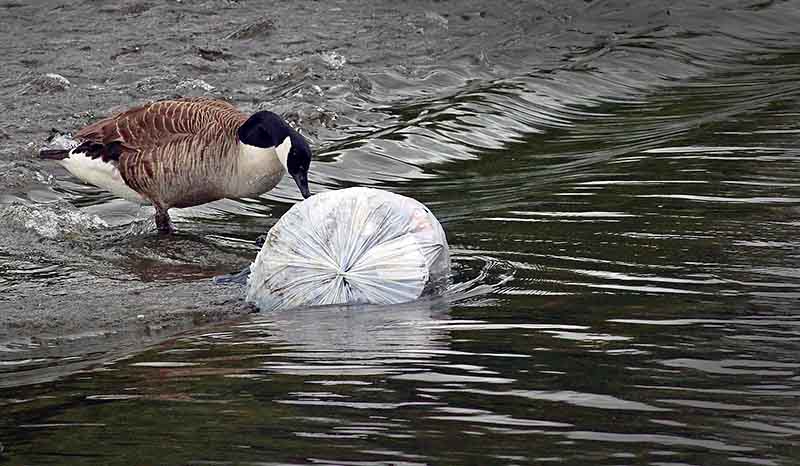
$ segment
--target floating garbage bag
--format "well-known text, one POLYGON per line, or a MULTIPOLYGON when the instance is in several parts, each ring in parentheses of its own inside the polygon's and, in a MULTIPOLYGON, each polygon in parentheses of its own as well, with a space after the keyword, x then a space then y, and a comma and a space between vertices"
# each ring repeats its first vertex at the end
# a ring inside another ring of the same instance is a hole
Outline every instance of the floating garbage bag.
POLYGON ((349 188, 315 195, 293 206, 268 233, 265 243, 250 268, 247 299, 264 311, 302 306, 352 303, 391 304, 412 301, 424 295, 441 293, 446 288, 449 277, 449 251, 444 231, 436 218, 424 205, 413 199, 385 191, 368 188, 349 188))

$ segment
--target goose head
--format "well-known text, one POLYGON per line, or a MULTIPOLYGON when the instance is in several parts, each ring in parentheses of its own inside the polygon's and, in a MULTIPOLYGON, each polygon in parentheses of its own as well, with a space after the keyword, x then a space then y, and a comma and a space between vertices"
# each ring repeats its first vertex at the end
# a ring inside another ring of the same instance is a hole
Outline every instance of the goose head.
POLYGON ((273 112, 261 111, 254 114, 243 124, 238 128, 238 136, 240 143, 264 149, 272 149, 283 167, 295 181, 303 197, 307 198, 311 196, 308 186, 308 172, 311 161, 311 151, 304 137, 291 128, 282 118, 273 112))

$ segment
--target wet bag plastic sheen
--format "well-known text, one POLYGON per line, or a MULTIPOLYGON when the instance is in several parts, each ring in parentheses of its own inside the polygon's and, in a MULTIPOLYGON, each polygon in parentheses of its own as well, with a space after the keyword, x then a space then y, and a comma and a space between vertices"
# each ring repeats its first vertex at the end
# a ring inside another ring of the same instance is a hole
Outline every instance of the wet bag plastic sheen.
POLYGON ((446 288, 450 272, 448 247, 444 231, 437 219, 423 204, 411 198, 372 188, 350 188, 318 194, 293 206, 268 233, 266 241, 252 265, 247 287, 247 299, 264 311, 302 306, 367 303, 388 304, 412 301, 424 295, 441 293, 446 288))

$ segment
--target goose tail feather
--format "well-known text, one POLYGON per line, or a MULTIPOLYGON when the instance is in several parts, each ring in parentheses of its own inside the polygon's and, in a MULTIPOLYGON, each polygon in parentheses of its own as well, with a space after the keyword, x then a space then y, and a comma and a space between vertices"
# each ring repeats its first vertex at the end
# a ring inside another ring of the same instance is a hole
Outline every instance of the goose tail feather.
POLYGON ((62 160, 70 156, 70 149, 43 149, 39 151, 38 157, 41 159, 58 160, 62 160))

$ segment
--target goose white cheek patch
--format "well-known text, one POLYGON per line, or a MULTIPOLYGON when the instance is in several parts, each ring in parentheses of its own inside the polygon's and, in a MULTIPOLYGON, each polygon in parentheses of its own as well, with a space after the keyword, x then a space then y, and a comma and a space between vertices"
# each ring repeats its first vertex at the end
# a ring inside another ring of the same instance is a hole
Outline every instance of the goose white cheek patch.
POLYGON ((292 146, 290 137, 287 136, 282 143, 278 145, 275 149, 277 155, 279 160, 288 173, 288 155, 290 151, 292 146))

